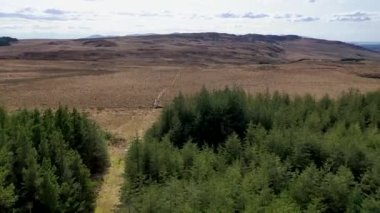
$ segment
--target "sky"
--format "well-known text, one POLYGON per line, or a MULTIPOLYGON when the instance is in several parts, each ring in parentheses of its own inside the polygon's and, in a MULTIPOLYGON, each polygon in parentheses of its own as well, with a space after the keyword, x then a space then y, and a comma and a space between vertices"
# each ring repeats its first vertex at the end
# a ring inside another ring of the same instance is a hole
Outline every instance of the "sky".
POLYGON ((23 39, 36 38, 80 38, 93 35, 116 36, 135 34, 156 34, 199 32, 216 32, 238 34, 273 34, 277 35, 294 34, 301 36, 343 41, 380 42, 380 0, 375 0, 0 0, 0 36, 10 36, 23 39))

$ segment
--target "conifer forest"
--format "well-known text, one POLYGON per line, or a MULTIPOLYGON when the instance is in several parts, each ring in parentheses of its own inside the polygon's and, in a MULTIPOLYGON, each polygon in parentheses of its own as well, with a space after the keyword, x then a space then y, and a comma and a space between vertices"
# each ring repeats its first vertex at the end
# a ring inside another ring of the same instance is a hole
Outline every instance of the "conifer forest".
POLYGON ((164 109, 160 119, 151 128, 143 138, 135 140, 126 156, 125 183, 123 188, 121 212, 357 212, 380 212, 380 91, 363 94, 351 90, 335 100, 326 96, 319 101, 308 95, 292 98, 284 93, 249 95, 242 90, 228 88, 222 91, 208 91, 204 89, 194 97, 185 97, 181 95, 175 98, 174 102, 164 109))

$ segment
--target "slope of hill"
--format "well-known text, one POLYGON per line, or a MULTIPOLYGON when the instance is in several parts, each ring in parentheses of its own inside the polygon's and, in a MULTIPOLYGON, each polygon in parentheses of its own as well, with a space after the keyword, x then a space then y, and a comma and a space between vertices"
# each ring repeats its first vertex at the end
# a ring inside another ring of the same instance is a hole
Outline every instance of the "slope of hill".
POLYGON ((372 52, 364 48, 347 43, 306 38, 293 35, 282 36, 249 34, 245 35, 236 35, 216 33, 190 33, 188 34, 150 35, 105 38, 66 40, 23 40, 16 44, 9 47, 0 48, 0 58, 5 59, 50 60, 69 60, 92 61, 108 59, 122 59, 139 63, 155 63, 165 61, 170 64, 182 63, 191 64, 203 64, 207 63, 222 64, 276 64, 308 59, 314 59, 339 60, 343 58, 380 59, 380 54, 372 52))

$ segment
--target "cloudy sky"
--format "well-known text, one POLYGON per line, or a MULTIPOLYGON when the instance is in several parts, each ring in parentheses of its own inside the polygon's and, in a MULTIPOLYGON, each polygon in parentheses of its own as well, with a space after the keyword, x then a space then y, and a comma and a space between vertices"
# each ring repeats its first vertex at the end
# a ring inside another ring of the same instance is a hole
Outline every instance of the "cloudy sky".
POLYGON ((136 0, 16 0, 2 0, 0 10, 0 34, 20 38, 73 38, 84 37, 96 34, 105 35, 118 35, 156 33, 195 32, 221 32, 239 34, 255 33, 262 34, 293 34, 326 39, 348 41, 380 41, 380 0, 374 0, 136 0))

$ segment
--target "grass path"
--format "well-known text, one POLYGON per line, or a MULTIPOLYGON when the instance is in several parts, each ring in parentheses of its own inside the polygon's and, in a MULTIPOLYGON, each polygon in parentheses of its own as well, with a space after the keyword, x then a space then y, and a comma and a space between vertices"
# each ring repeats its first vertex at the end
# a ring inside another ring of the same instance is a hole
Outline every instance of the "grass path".
POLYGON ((120 143, 109 145, 109 152, 111 161, 111 165, 106 175, 105 176, 97 198, 95 213, 103 213, 114 212, 119 204, 120 196, 120 190, 123 184, 124 160, 124 156, 131 141, 137 136, 141 137, 144 133, 153 123, 158 117, 160 110, 145 109, 125 110, 108 110, 89 112, 90 116, 94 119, 104 128, 122 139, 120 143))

